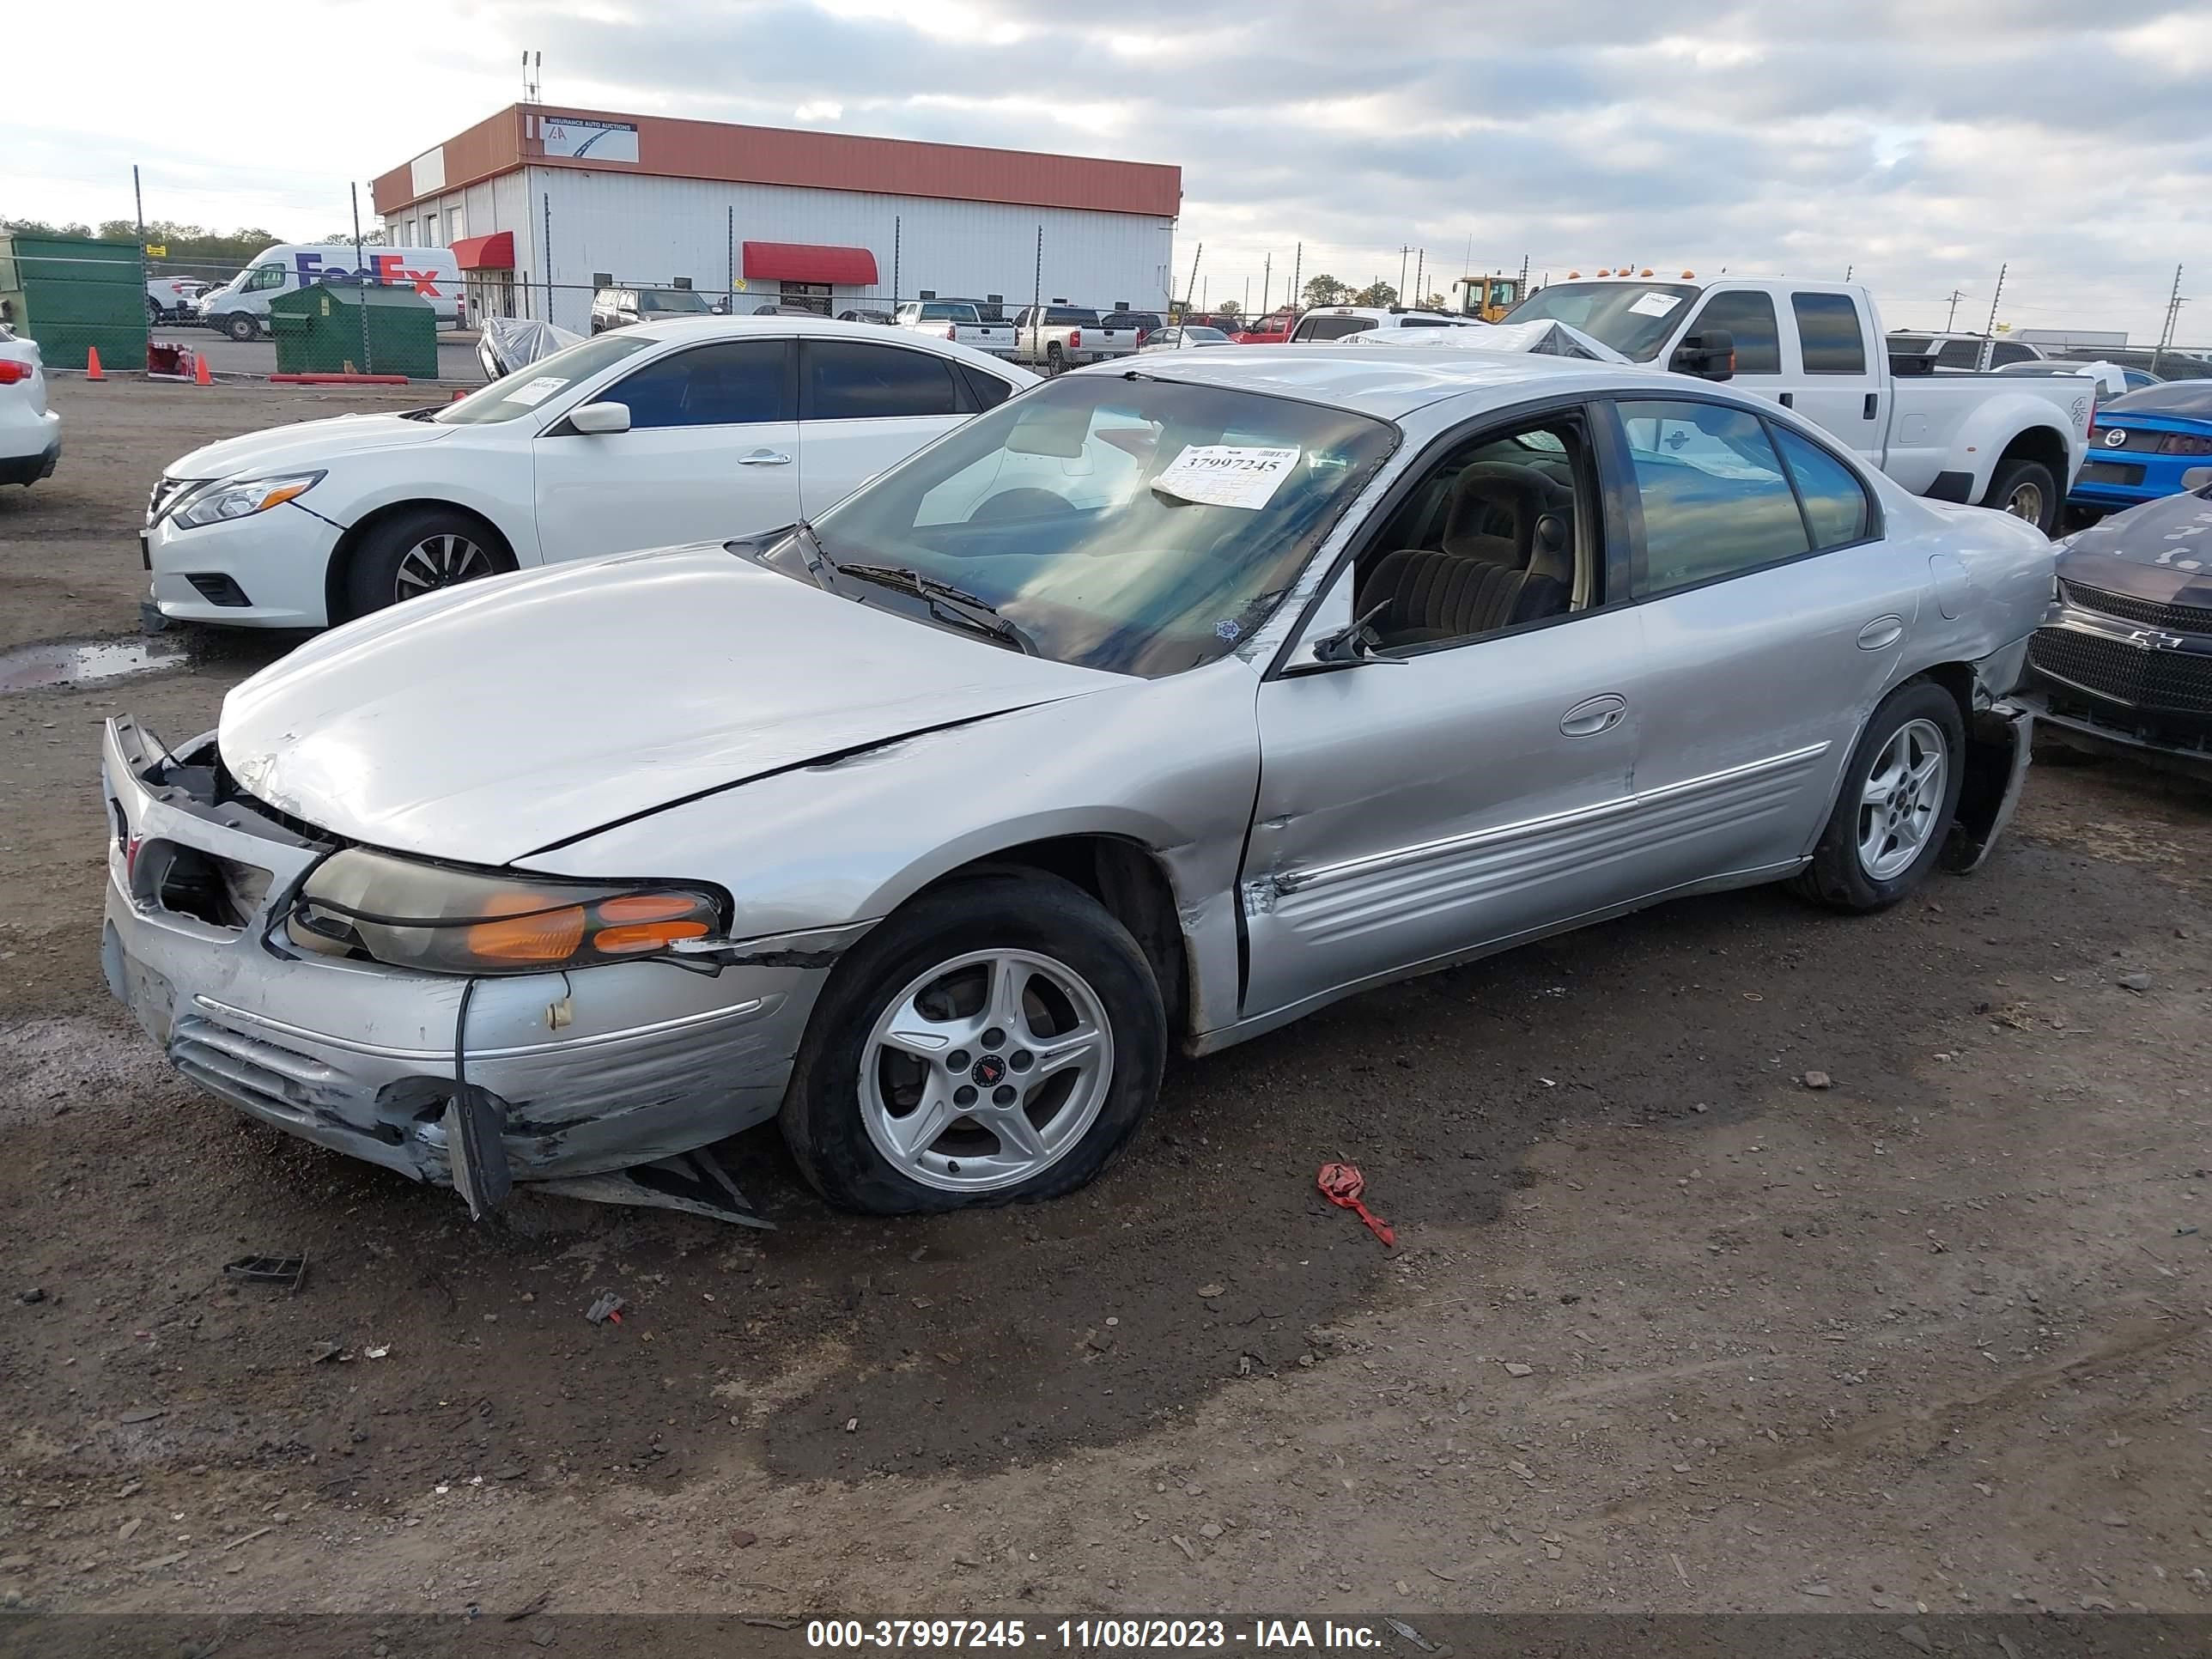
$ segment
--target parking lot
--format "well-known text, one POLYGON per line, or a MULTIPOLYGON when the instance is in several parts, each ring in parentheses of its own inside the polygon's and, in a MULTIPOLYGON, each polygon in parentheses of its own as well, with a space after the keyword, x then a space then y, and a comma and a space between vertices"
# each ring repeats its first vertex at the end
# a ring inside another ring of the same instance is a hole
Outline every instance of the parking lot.
POLYGON ((422 396, 116 381, 58 386, 68 447, 50 483, 0 495, 0 1194, 11 1267, 0 1364, 9 1402, 0 1584, 49 1609, 227 1608, 708 1610, 781 1616, 884 1606, 1312 1609, 2203 1610, 2212 1604, 2204 991, 2212 980, 2212 800, 2123 764, 2038 767, 2013 835, 1987 867, 1865 921, 1818 913, 1771 889, 1688 901, 1357 1000, 1216 1058, 1171 1066, 1163 1107, 1105 1179, 1054 1205, 893 1223, 835 1215, 806 1190, 771 1128, 732 1143, 726 1161, 777 1231, 538 1199, 477 1226, 455 1199, 264 1129, 178 1080, 101 985, 98 722, 126 709, 173 741, 213 725, 223 692, 292 641, 137 632, 137 526, 160 467, 194 445, 278 422, 420 402, 422 396), (1355 1161, 1400 1242, 1389 1253, 1313 1185, 1328 1160, 1355 1161), (86 658, 25 647, 141 645, 140 672, 35 686, 86 658), (226 1280, 223 1264, 247 1254, 308 1257, 296 1293, 226 1280), (617 1325, 582 1316, 608 1291, 629 1303, 617 1325))

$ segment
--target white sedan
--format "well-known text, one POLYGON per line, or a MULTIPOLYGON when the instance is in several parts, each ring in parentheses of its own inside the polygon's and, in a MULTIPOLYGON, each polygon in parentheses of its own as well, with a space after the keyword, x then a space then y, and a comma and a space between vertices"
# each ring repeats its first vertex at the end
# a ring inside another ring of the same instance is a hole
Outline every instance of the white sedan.
POLYGON ((40 347, 0 325, 0 484, 15 483, 28 486, 52 475, 58 462, 60 450, 60 416, 48 408, 40 347))
POLYGON ((171 619, 274 628, 325 627, 457 582, 510 570, 665 544, 736 536, 808 519, 945 432, 1036 380, 1029 372, 963 345, 821 319, 781 315, 658 322, 607 332, 539 361, 453 404, 403 413, 349 416, 276 428, 207 446, 173 462, 154 489, 141 544, 155 607, 171 619))

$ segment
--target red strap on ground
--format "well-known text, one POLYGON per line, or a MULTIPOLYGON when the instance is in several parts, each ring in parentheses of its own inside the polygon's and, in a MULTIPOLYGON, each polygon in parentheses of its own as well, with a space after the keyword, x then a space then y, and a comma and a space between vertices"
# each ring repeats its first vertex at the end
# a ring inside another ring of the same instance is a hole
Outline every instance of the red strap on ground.
POLYGON ((1353 1211, 1370 1231, 1387 1247, 1395 1247, 1395 1231, 1389 1224, 1370 1213, 1361 1200, 1364 1177, 1355 1165, 1333 1162, 1321 1167, 1317 1179, 1318 1188, 1334 1205, 1353 1211))

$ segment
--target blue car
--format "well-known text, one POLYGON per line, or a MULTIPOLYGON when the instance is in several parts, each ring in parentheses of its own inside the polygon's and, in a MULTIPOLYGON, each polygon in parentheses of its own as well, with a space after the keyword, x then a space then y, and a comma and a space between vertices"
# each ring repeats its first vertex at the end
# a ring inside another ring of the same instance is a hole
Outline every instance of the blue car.
POLYGON ((2068 498, 2069 506, 2100 512, 2115 512, 2181 492, 2185 471, 2212 463, 2212 379, 2170 381, 2132 392, 2096 409, 2087 438, 2087 458, 2068 498))

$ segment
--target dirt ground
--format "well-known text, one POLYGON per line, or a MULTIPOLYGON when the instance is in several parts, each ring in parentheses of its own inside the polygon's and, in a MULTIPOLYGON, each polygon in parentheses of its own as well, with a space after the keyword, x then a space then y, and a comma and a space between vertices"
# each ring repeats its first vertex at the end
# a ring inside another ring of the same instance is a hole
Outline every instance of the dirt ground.
MULTIPOLYGON (((2016 831, 1990 865, 1870 921, 1826 917, 1769 890, 1692 901, 1354 1001, 1221 1057, 1178 1066, 1135 1150, 1093 1189, 1050 1206, 896 1224, 834 1216, 803 1188, 771 1130, 733 1142, 731 1162, 779 1231, 540 1200, 508 1225, 471 1225, 453 1197, 291 1141, 181 1085, 105 993, 96 962, 102 872, 96 723, 126 708, 173 738, 212 725, 222 691, 287 643, 189 639, 167 667, 106 683, 0 696, 0 1587, 44 1609, 494 1610, 822 1612, 1567 1609, 2212 1609, 2212 1273, 2205 988, 2212 982, 2212 817, 2206 797, 2121 765, 2036 769, 2016 831), (1353 1159, 1401 1240, 1393 1254, 1313 1190, 1318 1164, 1353 1159), (252 1251, 311 1258, 297 1294, 227 1283, 221 1265, 252 1251), (630 1304, 618 1327, 581 1316, 606 1289, 630 1304)), ((199 441, 395 398, 114 383, 58 388, 68 447, 51 483, 0 494, 0 684, 13 647, 137 636, 137 524, 157 470, 199 441)))

